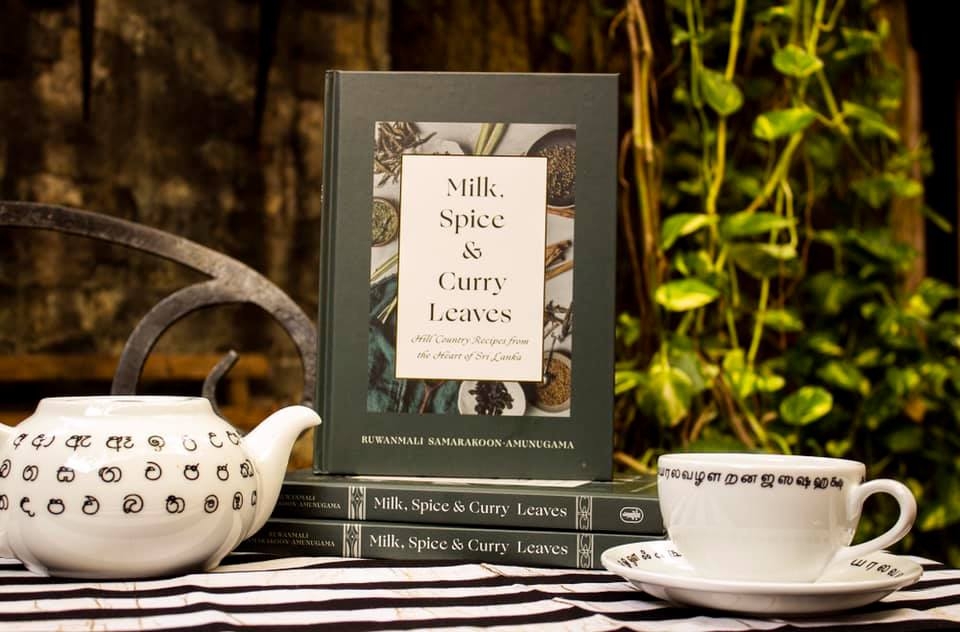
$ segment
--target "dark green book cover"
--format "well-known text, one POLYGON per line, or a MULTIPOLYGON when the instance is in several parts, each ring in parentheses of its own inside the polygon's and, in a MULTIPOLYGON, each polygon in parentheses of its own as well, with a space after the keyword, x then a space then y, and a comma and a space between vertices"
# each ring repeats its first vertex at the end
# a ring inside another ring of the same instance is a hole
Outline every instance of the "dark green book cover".
POLYGON ((330 473, 580 479, 610 479, 612 459, 617 79, 616 75, 356 72, 330 71, 326 83, 317 402, 323 423, 316 436, 315 471, 330 473))
POLYGON ((514 529, 490 529, 419 524, 271 518, 261 530, 242 543, 238 550, 288 556, 326 556, 359 557, 389 560, 452 560, 549 567, 601 569, 600 556, 608 548, 640 541, 663 539, 662 536, 514 529))
POLYGON ((287 474, 273 513, 277 518, 306 518, 480 526, 498 528, 524 528, 595 532, 609 532, 662 535, 664 530, 657 497, 655 476, 641 476, 621 478, 610 481, 504 481, 499 483, 490 479, 443 479, 326 475, 303 471, 287 474))

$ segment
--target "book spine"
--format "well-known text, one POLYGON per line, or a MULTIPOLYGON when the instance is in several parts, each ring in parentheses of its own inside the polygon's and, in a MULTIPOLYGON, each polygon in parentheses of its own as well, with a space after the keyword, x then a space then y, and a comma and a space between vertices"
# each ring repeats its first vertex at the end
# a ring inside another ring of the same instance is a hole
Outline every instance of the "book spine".
POLYGON ((661 539, 633 535, 551 531, 485 529, 416 524, 315 520, 270 519, 259 532, 241 544, 239 550, 288 556, 327 556, 360 557, 389 560, 448 560, 587 569, 601 569, 600 554, 608 548, 641 540, 661 539))
POLYGON ((339 118, 339 74, 335 71, 328 71, 325 76, 325 90, 323 144, 324 150, 321 181, 321 222, 319 274, 318 344, 316 361, 317 383, 316 399, 318 412, 324 422, 316 433, 314 444, 314 471, 324 472, 330 457, 326 454, 329 444, 328 437, 330 401, 324 394, 330 392, 330 373, 327 368, 330 353, 329 344, 332 339, 330 333, 333 320, 331 294, 334 254, 334 231, 337 188, 334 181, 337 170, 337 131, 339 118))
POLYGON ((464 490, 380 487, 375 484, 362 485, 302 483, 284 482, 274 513, 275 517, 446 524, 492 527, 568 530, 586 532, 607 532, 658 535, 664 531, 657 497, 619 497, 579 494, 572 488, 568 494, 521 492, 515 490, 464 490))

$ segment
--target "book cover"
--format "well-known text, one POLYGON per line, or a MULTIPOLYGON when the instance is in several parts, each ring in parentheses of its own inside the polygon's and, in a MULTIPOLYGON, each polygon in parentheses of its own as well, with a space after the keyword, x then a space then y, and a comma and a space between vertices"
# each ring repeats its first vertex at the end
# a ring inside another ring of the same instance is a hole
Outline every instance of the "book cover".
POLYGON ((508 528, 549 529, 592 532, 609 532, 662 535, 664 530, 657 497, 655 476, 621 477, 612 481, 510 481, 496 482, 489 479, 428 479, 420 478, 318 475, 306 470, 288 473, 273 512, 273 517, 292 518, 340 519, 364 521, 401 522, 508 528))
POLYGON ((591 569, 601 569, 600 558, 603 551, 614 546, 641 541, 663 539, 662 536, 564 531, 472 528, 420 524, 271 518, 261 530, 242 543, 237 550, 287 556, 327 556, 360 557, 389 560, 456 560, 520 565, 591 569))
POLYGON ((610 479, 612 434, 617 80, 616 75, 356 72, 330 71, 326 77, 324 189, 321 246, 318 376, 318 406, 324 422, 316 440, 315 471, 327 473, 589 479, 610 479))

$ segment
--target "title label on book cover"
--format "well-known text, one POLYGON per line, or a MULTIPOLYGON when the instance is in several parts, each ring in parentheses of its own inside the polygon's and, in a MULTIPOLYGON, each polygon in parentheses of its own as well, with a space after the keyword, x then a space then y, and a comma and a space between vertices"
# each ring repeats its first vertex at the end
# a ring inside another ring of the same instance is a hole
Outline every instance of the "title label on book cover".
POLYGON ((546 216, 547 159, 522 156, 475 156, 403 155, 400 206, 396 360, 396 378, 538 381, 542 378, 543 346, 544 263, 546 216))

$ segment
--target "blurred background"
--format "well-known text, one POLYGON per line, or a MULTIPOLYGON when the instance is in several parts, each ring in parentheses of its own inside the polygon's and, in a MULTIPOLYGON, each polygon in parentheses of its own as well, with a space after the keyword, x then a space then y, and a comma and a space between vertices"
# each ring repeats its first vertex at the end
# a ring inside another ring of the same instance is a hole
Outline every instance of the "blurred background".
MULTIPOLYGON (((960 367, 960 315, 957 311, 957 76, 945 20, 935 4, 889 0, 758 2, 735 0, 534 0, 481 2, 426 0, 0 0, 0 199, 69 205, 139 222, 198 242, 247 263, 285 291, 312 318, 316 315, 324 72, 329 69, 620 73, 622 93, 615 454, 618 469, 650 471, 659 452, 680 449, 747 449, 829 454, 865 460, 872 475, 905 479, 921 501, 920 523, 905 547, 959 564, 960 552, 948 535, 960 520, 960 367)), ((65 372, 64 358, 81 356, 109 371, 133 327, 156 302, 202 275, 142 253, 60 233, 0 227, 0 417, 15 422, 45 394, 105 392, 110 386, 96 370, 65 372)), ((242 355, 236 378, 223 395, 232 421, 248 428, 270 410, 301 398, 302 374, 294 346, 271 318, 251 306, 203 310, 178 323, 161 338, 157 351, 174 359, 163 375, 143 384, 144 392, 200 392, 194 360, 234 348, 242 355)), ((292 464, 309 465, 309 443, 302 440, 292 464)), ((890 517, 882 504, 864 535, 890 517)))

